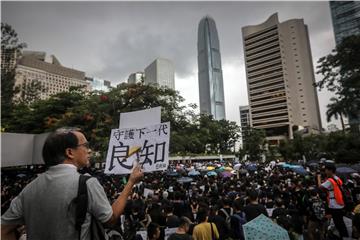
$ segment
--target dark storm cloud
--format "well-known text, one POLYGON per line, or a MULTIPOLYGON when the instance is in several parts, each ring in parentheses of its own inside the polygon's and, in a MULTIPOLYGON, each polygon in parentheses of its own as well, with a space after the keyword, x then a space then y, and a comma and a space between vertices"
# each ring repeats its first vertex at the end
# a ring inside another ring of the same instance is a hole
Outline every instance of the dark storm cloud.
MULTIPOLYGON (((80 66, 91 75, 95 75, 115 81, 125 80, 129 73, 143 69, 157 57, 168 58, 174 62, 177 74, 181 79, 193 74, 193 70, 197 63, 197 26, 200 19, 207 14, 211 15, 215 20, 218 28, 223 64, 230 64, 235 61, 243 61, 241 26, 258 24, 264 21, 274 12, 278 12, 280 21, 292 18, 304 18, 305 22, 309 27, 312 39, 317 40, 317 36, 321 36, 322 31, 328 31, 330 24, 328 20, 329 10, 326 2, 104 2, 2 2, 2 12, 3 20, 13 25, 20 35, 26 39, 30 49, 34 46, 40 51, 42 46, 46 46, 46 50, 50 50, 50 41, 54 52, 61 54, 64 65, 68 62, 72 66, 80 66), (95 52, 94 47, 100 49, 97 56, 101 69, 86 67, 86 52, 95 52), (107 39, 106 45, 100 43, 101 39, 107 39), (82 63, 76 63, 77 58, 82 63)), ((313 48, 318 49, 317 42, 312 42, 313 48)))
MULTIPOLYGON (((176 74, 176 89, 190 102, 198 103, 197 74, 197 29, 199 21, 206 15, 212 16, 215 20, 219 36, 223 70, 226 101, 226 113, 229 119, 239 121, 238 106, 247 104, 246 80, 244 62, 241 28, 248 25, 256 25, 265 21, 271 15, 277 11, 280 22, 295 18, 303 18, 308 27, 314 66, 319 58, 329 53, 334 46, 334 39, 332 30, 329 6, 329 2, 215 2, 61 2, 2 2, 2 21, 11 24, 19 35, 21 41, 26 42, 29 50, 45 51, 49 54, 55 54, 64 66, 70 67, 84 71, 87 75, 110 80, 115 84, 126 80, 129 74, 136 71, 141 71, 157 57, 168 58, 174 62, 176 74)), ((322 116, 324 118, 329 97, 327 93, 321 92, 319 96, 322 116)))

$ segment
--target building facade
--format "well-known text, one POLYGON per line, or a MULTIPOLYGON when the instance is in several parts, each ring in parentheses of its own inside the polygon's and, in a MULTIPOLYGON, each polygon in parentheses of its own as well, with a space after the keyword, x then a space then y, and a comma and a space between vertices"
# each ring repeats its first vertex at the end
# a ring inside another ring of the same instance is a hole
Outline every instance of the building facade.
POLYGON ((198 54, 198 71, 200 112, 212 115, 217 120, 226 119, 225 110, 224 91, 223 80, 219 39, 215 22, 209 15, 200 20, 198 28, 198 40, 197 44, 198 54))
POLYGON ((144 80, 145 75, 144 72, 135 72, 137 73, 133 73, 129 75, 128 80, 128 84, 133 84, 141 82, 145 81, 144 80))
POLYGON ((101 78, 89 77, 85 77, 86 81, 89 82, 91 91, 97 90, 98 91, 103 91, 105 92, 110 91, 111 87, 111 82, 107 80, 99 79, 101 78))
MULTIPOLYGON (((43 52, 24 52, 16 67, 15 84, 16 86, 20 86, 28 84, 33 81, 38 81, 47 90, 40 94, 40 99, 47 99, 52 95, 56 94, 60 92, 64 92, 69 91, 70 87, 84 87, 84 91, 90 91, 90 83, 85 80, 85 73, 81 71, 76 70, 62 66, 55 56, 52 55, 50 62, 46 61, 46 54, 43 52)), ((15 98, 19 97, 22 93, 20 92, 15 98)))
POLYGON ((243 145, 246 140, 244 136, 246 131, 250 128, 251 124, 250 123, 250 114, 249 107, 248 105, 246 106, 241 106, 239 107, 240 117, 241 136, 241 137, 243 145))
POLYGON ((15 69, 16 65, 17 58, 18 54, 16 50, 17 49, 2 49, 1 52, 1 69, 2 73, 10 72, 11 71, 15 69))
POLYGON ((145 84, 149 84, 157 86, 165 86, 174 90, 175 90, 175 71, 173 63, 170 60, 162 58, 158 58, 152 62, 149 66, 145 68, 145 72, 144 81, 145 84))
POLYGON ((349 36, 354 35, 360 35, 360 1, 329 1, 330 6, 331 14, 336 44, 340 44, 343 39, 349 36))
POLYGON ((319 132, 321 129, 321 123, 318 100, 316 89, 313 85, 315 81, 312 60, 310 45, 307 27, 304 23, 303 19, 294 19, 279 23, 277 12, 271 16, 263 23, 256 25, 243 27, 242 30, 247 80, 251 122, 252 127, 265 130, 267 138, 275 144, 280 140, 293 137, 294 132, 305 128, 310 132, 319 132))

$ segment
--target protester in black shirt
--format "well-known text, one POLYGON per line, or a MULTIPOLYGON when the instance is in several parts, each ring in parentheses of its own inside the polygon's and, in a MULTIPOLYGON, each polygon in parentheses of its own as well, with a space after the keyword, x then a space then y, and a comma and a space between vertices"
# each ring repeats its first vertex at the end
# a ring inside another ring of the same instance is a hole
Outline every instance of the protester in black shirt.
POLYGON ((176 233, 171 234, 168 240, 192 240, 192 237, 188 234, 187 234, 190 228, 191 220, 186 217, 181 217, 180 220, 180 224, 176 231, 176 233))
POLYGON ((180 221, 179 217, 173 214, 173 206, 170 204, 165 207, 166 221, 166 227, 171 228, 175 228, 179 226, 180 222, 180 221))
POLYGON ((258 203, 258 192, 255 190, 253 189, 248 192, 249 203, 246 207, 245 205, 244 211, 248 222, 252 220, 258 216, 262 214, 263 214, 266 216, 268 216, 266 209, 264 206, 258 203))

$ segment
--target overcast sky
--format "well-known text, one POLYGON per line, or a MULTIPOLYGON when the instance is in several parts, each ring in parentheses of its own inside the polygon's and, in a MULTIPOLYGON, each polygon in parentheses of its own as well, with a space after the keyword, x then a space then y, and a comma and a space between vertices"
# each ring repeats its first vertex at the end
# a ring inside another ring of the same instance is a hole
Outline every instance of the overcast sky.
MULTIPOLYGON (((314 66, 315 67, 319 58, 329 53, 335 45, 329 5, 327 1, 317 2, 7 2, 1 1, 2 21, 12 25, 18 34, 21 41, 28 44, 27 50, 44 51, 50 54, 54 54, 64 66, 84 71, 86 75, 109 80, 115 85, 126 80, 129 74, 136 71, 141 71, 157 57, 167 58, 173 61, 175 68, 175 82, 176 88, 185 99, 186 103, 199 103, 197 68, 197 25, 203 16, 210 15, 215 20, 219 36, 223 73, 226 111, 227 119, 239 123, 239 106, 248 104, 241 30, 243 26, 260 24, 277 11, 280 22, 295 18, 302 18, 308 26, 314 66)), ((328 125, 325 118, 326 106, 331 95, 322 90, 319 94, 320 107, 323 127, 328 125)), ((318 80, 322 77, 316 76, 318 80)))

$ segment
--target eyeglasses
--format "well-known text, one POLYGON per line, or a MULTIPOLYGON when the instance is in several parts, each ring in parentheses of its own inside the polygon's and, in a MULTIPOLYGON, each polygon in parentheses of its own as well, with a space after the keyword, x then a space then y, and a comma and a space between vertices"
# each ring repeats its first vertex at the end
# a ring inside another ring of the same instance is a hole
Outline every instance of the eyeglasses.
POLYGON ((90 142, 84 142, 86 143, 78 144, 77 147, 83 146, 88 149, 90 148, 89 143, 90 142))

